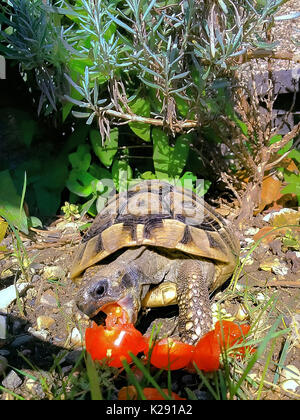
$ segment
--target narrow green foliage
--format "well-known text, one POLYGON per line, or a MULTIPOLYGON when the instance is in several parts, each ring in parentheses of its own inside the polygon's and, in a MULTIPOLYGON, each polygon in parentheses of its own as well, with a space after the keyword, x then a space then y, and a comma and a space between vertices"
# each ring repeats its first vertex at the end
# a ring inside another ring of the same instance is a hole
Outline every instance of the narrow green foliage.
POLYGON ((99 384, 99 380, 95 364, 90 356, 87 352, 85 360, 86 362, 87 373, 89 380, 91 396, 92 400, 101 400, 103 399, 101 389, 99 384))

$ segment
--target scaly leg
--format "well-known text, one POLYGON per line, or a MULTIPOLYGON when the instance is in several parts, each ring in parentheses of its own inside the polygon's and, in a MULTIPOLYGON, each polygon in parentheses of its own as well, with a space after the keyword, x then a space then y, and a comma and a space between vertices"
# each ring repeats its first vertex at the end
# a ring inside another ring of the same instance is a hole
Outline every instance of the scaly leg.
POLYGON ((179 307, 179 332, 182 341, 191 344, 197 343, 202 336, 211 329, 212 323, 212 317, 209 296, 209 287, 214 275, 214 265, 207 261, 202 261, 190 259, 179 263, 177 274, 177 299, 179 307))

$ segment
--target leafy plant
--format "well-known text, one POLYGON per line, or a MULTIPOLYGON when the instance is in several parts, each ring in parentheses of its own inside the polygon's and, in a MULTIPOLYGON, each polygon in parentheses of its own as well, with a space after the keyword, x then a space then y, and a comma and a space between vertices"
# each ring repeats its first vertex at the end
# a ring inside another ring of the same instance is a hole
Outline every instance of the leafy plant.
MULTIPOLYGON (((263 40, 264 32, 272 27, 275 13, 285 0, 268 0, 253 2, 242 0, 237 5, 230 0, 214 1, 183 0, 179 2, 152 0, 100 0, 96 2, 89 0, 59 0, 46 3, 41 0, 11 0, 0 7, 0 48, 5 57, 20 63, 29 84, 40 91, 37 110, 49 116, 55 109, 60 111, 60 123, 71 121, 71 112, 77 118, 83 118, 89 127, 89 145, 84 134, 74 147, 66 151, 55 174, 56 182, 49 182, 48 174, 43 180, 38 177, 32 186, 39 197, 46 197, 43 202, 53 202, 56 209, 62 190, 63 179, 71 192, 70 200, 84 204, 83 212, 92 204, 94 213, 102 208, 109 187, 103 187, 104 180, 113 180, 117 192, 127 187, 129 180, 150 179, 165 179, 182 183, 189 178, 194 190, 203 193, 209 188, 209 182, 221 179, 236 196, 236 175, 239 170, 247 170, 251 180, 243 194, 250 197, 255 208, 257 197, 255 188, 259 190, 267 162, 262 162, 262 148, 269 147, 268 157, 275 153, 292 139, 285 137, 277 144, 269 145, 271 125, 267 120, 266 127, 250 127, 242 113, 233 106, 232 83, 235 70, 240 61, 261 57, 261 50, 268 58, 273 52, 277 42, 263 40), (195 179, 206 178, 205 188, 196 188, 195 179), (65 163, 68 155, 71 169, 67 176, 65 163), (213 162, 218 162, 217 170, 211 168, 213 162)), ((288 181, 290 185, 296 185, 293 178, 288 181)))
POLYGON ((22 198, 18 195, 12 179, 10 174, 8 170, 1 172, 0 173, 0 195, 1 199, 0 206, 0 216, 7 220, 8 223, 16 227, 24 233, 28 234, 30 226, 38 226, 42 223, 35 217, 28 217, 26 214, 23 206, 26 188, 26 172, 23 187, 22 198))

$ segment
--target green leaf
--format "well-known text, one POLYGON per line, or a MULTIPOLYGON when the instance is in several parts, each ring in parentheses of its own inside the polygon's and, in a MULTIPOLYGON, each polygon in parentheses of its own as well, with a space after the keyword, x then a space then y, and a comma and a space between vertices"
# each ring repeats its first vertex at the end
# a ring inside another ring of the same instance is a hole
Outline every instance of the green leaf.
POLYGON ((31 216, 29 219, 30 225, 33 227, 42 227, 42 223, 40 219, 34 216, 31 216))
POLYGON ((282 135, 279 134, 275 134, 277 135, 272 136, 269 142, 269 145, 271 145, 275 143, 276 143, 282 139, 282 135))
POLYGON ((86 74, 85 73, 85 69, 86 67, 90 67, 93 65, 93 61, 87 58, 78 58, 74 59, 71 59, 69 63, 69 66, 72 71, 78 75, 78 73, 82 75, 86 74))
POLYGON ((24 143, 27 147, 31 147, 30 146, 36 133, 38 128, 37 124, 34 120, 22 118, 19 122, 20 126, 19 128, 21 133, 22 133, 21 137, 20 137, 24 143))
POLYGON ((101 389, 99 383, 99 378, 96 366, 89 353, 86 353, 85 364, 86 362, 87 374, 88 376, 91 395, 91 399, 94 400, 98 401, 103 399, 101 389))
POLYGON ((160 179, 176 178, 180 176, 185 166, 189 152, 189 145, 192 140, 192 136, 189 134, 184 134, 178 137, 173 148, 170 146, 168 136, 159 128, 155 127, 152 131, 153 145, 153 157, 155 172, 156 176, 160 179))
POLYGON ((299 150, 293 149, 288 155, 289 158, 293 159, 299 163, 300 163, 300 152, 299 150))
POLYGON ((169 171, 169 166, 171 150, 167 134, 160 129, 155 126, 152 131, 153 147, 153 160, 155 171, 156 176, 160 179, 168 179, 169 171))
MULTIPOLYGON (((145 117, 148 118, 150 117, 150 101, 143 98, 136 98, 135 100, 130 103, 130 107, 133 113, 139 116, 145 117)), ((150 137, 150 124, 134 122, 128 124, 131 129, 137 136, 145 141, 150 142, 151 138, 150 137)))
POLYGON ((129 181, 132 179, 132 170, 128 163, 124 160, 115 160, 113 165, 112 168, 112 177, 117 191, 121 192, 122 191, 126 191, 128 186, 129 181))
POLYGON ((180 176, 186 164, 189 152, 189 146, 192 140, 192 134, 183 134, 177 138, 174 149, 172 151, 170 160, 169 165, 169 176, 176 178, 176 177, 180 176))
POLYGON ((298 196, 300 196, 300 175, 298 174, 290 173, 292 174, 285 174, 284 177, 286 183, 287 181, 288 185, 284 187, 281 191, 282 194, 289 194, 287 193, 295 194, 298 196))
POLYGON ((156 179, 155 173, 154 175, 151 171, 147 171, 141 174, 141 179, 146 180, 156 179))
POLYGON ((34 181, 32 185, 35 192, 36 199, 40 214, 43 216, 49 216, 55 214, 59 208, 61 203, 61 193, 64 188, 68 173, 67 161, 65 157, 61 156, 56 159, 49 160, 45 166, 42 176, 39 176, 35 182, 34 181))
POLYGON ((177 95, 175 99, 177 108, 182 117, 186 117, 188 113, 190 108, 186 100, 185 100, 177 95))
POLYGON ((0 172, 0 216, 7 220, 7 222, 15 226, 20 230, 26 234, 28 234, 28 224, 27 217, 23 208, 20 208, 21 202, 21 197, 18 195, 9 171, 5 169, 5 171, 0 172))
POLYGON ((73 168, 82 171, 87 171, 89 168, 91 161, 91 154, 90 154, 88 145, 82 144, 83 145, 79 145, 76 152, 69 154, 69 160, 73 168))
POLYGON ((76 169, 72 169, 66 182, 66 184, 67 188, 72 192, 82 197, 87 197, 94 192, 93 184, 91 183, 94 181, 98 181, 91 174, 83 170, 76 169))
POLYGON ((102 146, 102 140, 100 134, 98 130, 90 130, 90 138, 93 150, 96 155, 103 164, 103 165, 107 167, 111 166, 114 157, 118 150, 118 128, 115 128, 110 131, 110 137, 105 140, 102 146))
POLYGON ((246 136, 248 136, 248 128, 246 124, 234 115, 234 117, 233 118, 238 127, 241 129, 242 133, 246 136))
POLYGON ((293 143, 293 139, 292 139, 277 152, 278 155, 282 155, 287 152, 288 152, 291 147, 292 147, 293 143))

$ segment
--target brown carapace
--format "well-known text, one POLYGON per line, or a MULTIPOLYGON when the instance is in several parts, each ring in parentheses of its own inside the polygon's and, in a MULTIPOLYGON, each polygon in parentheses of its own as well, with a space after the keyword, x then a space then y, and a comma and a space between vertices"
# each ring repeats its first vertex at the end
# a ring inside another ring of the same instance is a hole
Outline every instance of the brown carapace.
MULTIPOLYGON (((91 283, 98 283, 106 266, 105 277, 109 286, 116 285, 116 279, 112 282, 107 274, 107 264, 111 264, 111 258, 114 254, 122 260, 122 271, 126 261, 126 249, 139 247, 151 250, 152 267, 144 263, 147 253, 134 258, 129 257, 127 271, 138 273, 143 285, 159 284, 145 294, 145 288, 134 291, 131 286, 127 292, 139 295, 134 297, 141 302, 135 305, 135 312, 139 309, 142 303, 151 306, 177 303, 179 307, 179 333, 185 342, 196 342, 210 328, 211 318, 209 304, 209 294, 223 284, 233 272, 239 256, 239 244, 232 226, 201 198, 190 190, 161 181, 143 181, 127 191, 114 196, 97 216, 78 248, 71 270, 71 278, 76 278, 93 266, 99 267, 99 274, 88 275, 88 285, 83 274, 83 283, 86 302, 93 289, 93 308, 102 306, 106 291, 95 296, 95 286, 91 287, 91 283), (167 292, 175 296, 166 304, 162 297, 167 292), (124 249, 124 255, 120 257, 118 250, 124 249), (157 272, 164 273, 158 277, 157 272), (108 257, 110 262, 106 264, 108 257), (166 267, 165 273, 162 267, 166 267)), ((123 278, 122 293, 111 293, 110 299, 119 298, 124 302, 124 272, 118 277, 123 278)), ((116 271, 116 262, 110 267, 116 271)), ((139 283, 138 278, 134 283, 135 287, 139 283)))

